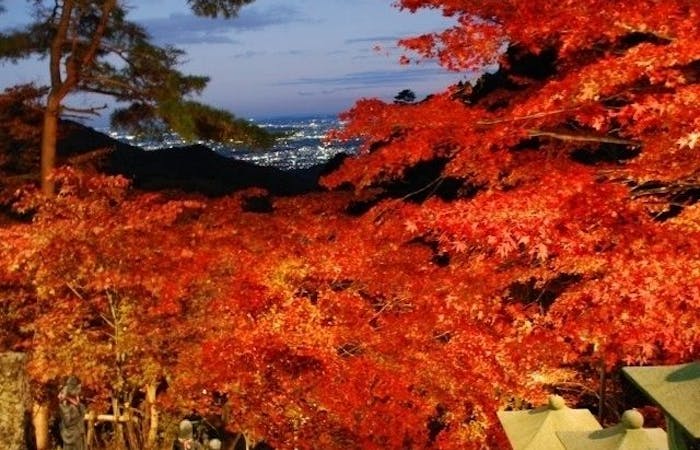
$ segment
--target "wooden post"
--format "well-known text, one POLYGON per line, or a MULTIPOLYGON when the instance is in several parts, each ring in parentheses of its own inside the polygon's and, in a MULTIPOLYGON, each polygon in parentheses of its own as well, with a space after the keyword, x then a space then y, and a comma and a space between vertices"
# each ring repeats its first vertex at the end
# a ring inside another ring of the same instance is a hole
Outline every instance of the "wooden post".
POLYGON ((601 361, 600 372, 600 385, 598 414, 597 418, 600 423, 603 423, 604 408, 606 392, 606 378, 605 365, 601 361))
POLYGON ((113 422, 116 444, 118 448, 124 445, 124 436, 123 429, 121 425, 122 422, 119 420, 121 416, 119 404, 117 397, 113 397, 112 400, 113 418, 113 422))
POLYGON ((86 418, 87 422, 86 445, 88 450, 92 447, 93 442, 95 438, 95 433, 94 431, 96 419, 96 415, 94 411, 88 411, 86 418))
POLYGON ((32 410, 32 424, 34 428, 36 445, 37 450, 49 450, 49 412, 48 405, 41 403, 34 403, 32 410))
POLYGON ((92 420, 93 423, 100 422, 108 422, 123 423, 129 421, 136 422, 138 421, 137 417, 124 415, 116 416, 113 414, 96 414, 93 412, 88 412, 85 416, 86 421, 92 420))

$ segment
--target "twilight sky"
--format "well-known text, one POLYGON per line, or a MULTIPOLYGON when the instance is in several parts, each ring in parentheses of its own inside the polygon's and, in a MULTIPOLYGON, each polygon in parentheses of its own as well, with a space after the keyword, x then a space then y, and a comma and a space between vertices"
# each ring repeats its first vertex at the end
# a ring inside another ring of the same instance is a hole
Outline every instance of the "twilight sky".
MULTIPOLYGON (((409 66, 399 66, 398 60, 403 51, 394 45, 399 38, 442 29, 450 25, 450 21, 431 11, 414 14, 399 11, 391 6, 393 0, 258 0, 242 9, 238 18, 232 20, 196 18, 187 8, 185 0, 128 0, 133 9, 128 17, 144 26, 158 44, 172 44, 187 51, 187 62, 182 68, 184 72, 209 76, 212 80, 200 100, 231 111, 241 117, 261 118, 292 115, 335 114, 350 107, 356 99, 363 97, 378 97, 389 100, 402 89, 412 89, 419 98, 464 78, 464 74, 447 73, 431 63, 409 66)), ((47 80, 45 62, 26 61, 15 65, 8 62, 0 62, 0 89, 22 82, 47 80)), ((24 0, 5 0, 7 12, 0 16, 0 28, 4 29, 21 25, 28 20, 28 2, 24 0)), ((76 99, 78 104, 88 100, 76 99)))

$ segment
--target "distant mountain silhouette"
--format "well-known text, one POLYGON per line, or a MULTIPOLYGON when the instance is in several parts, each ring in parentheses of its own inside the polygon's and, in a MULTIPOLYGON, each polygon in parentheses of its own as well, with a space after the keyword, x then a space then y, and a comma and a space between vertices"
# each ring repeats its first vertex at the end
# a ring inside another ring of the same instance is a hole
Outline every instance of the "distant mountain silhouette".
POLYGON ((273 167, 260 166, 249 162, 226 158, 204 145, 194 145, 154 150, 147 150, 123 143, 93 129, 74 122, 64 122, 65 129, 59 144, 59 157, 65 163, 78 162, 92 165, 100 171, 110 174, 119 174, 131 179, 135 187, 148 190, 177 189, 214 196, 223 195, 249 187, 258 187, 266 189, 275 195, 294 195, 319 189, 318 178, 337 165, 346 155, 340 154, 326 163, 303 169, 283 170, 273 167))

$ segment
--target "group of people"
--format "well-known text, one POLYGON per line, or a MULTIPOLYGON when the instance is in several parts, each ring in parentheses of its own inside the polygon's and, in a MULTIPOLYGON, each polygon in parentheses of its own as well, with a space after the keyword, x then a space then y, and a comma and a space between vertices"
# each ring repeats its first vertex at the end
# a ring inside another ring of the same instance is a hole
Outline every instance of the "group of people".
MULTIPOLYGON (((76 376, 69 376, 60 391, 58 397, 59 403, 60 433, 63 444, 63 450, 86 450, 86 438, 85 415, 86 409, 81 400, 81 382, 76 376)), ((194 428, 192 422, 188 420, 182 420, 179 425, 178 435, 173 444, 173 450, 221 450, 222 442, 218 439, 207 439, 204 444, 194 438, 194 428)))
POLYGON ((218 439, 212 439, 203 444, 198 441, 194 438, 194 431, 192 422, 188 420, 184 420, 180 422, 178 436, 173 445, 173 450, 221 450, 222 446, 222 442, 218 439))

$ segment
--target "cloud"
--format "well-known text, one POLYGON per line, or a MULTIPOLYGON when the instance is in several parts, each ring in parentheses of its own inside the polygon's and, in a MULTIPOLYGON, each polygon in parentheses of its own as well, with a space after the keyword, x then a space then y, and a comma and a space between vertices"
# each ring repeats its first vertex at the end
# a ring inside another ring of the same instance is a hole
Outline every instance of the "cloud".
POLYGON ((297 87, 296 95, 301 98, 332 98, 355 99, 366 95, 389 99, 394 95, 386 96, 390 93, 394 93, 406 88, 414 90, 419 96, 423 96, 452 84, 472 78, 473 74, 464 73, 460 74, 447 71, 437 66, 427 67, 418 67, 413 66, 397 69, 364 71, 343 74, 335 76, 305 77, 274 84, 278 86, 284 86, 297 87))
POLYGON ((373 55, 367 54, 358 54, 351 57, 351 60, 355 61, 358 60, 367 60, 373 58, 373 55))
POLYGON ((244 52, 233 55, 234 60, 235 59, 248 59, 261 56, 264 56, 268 53, 264 51, 255 51, 249 50, 244 52))
POLYGON ((345 40, 345 44, 367 43, 374 44, 381 42, 388 42, 395 43, 401 38, 396 36, 372 36, 374 37, 353 38, 345 40))
POLYGON ((228 34, 233 31, 250 31, 257 30, 272 26, 302 21, 299 11, 294 7, 279 5, 264 10, 252 7, 242 9, 238 17, 231 19, 218 18, 214 19, 198 17, 192 14, 177 13, 166 17, 147 19, 139 21, 153 37, 156 42, 170 44, 208 44, 237 43, 228 34))
POLYGON ((273 52, 248 50, 233 55, 232 58, 235 59, 248 59, 273 55, 274 56, 292 56, 294 57, 303 55, 309 53, 302 50, 291 49, 289 50, 277 51, 273 52))
MULTIPOLYGON (((300 85, 301 86, 322 86, 348 89, 361 88, 371 86, 391 86, 399 84, 422 81, 448 75, 445 70, 438 67, 424 68, 407 68, 404 70, 382 70, 355 72, 331 77, 304 77, 292 80, 277 83, 277 85, 288 86, 300 85)), ((455 74, 450 74, 453 78, 455 74)))
POLYGON ((296 49, 289 49, 291 50, 281 51, 275 52, 276 55, 300 56, 308 53, 307 51, 296 49))

